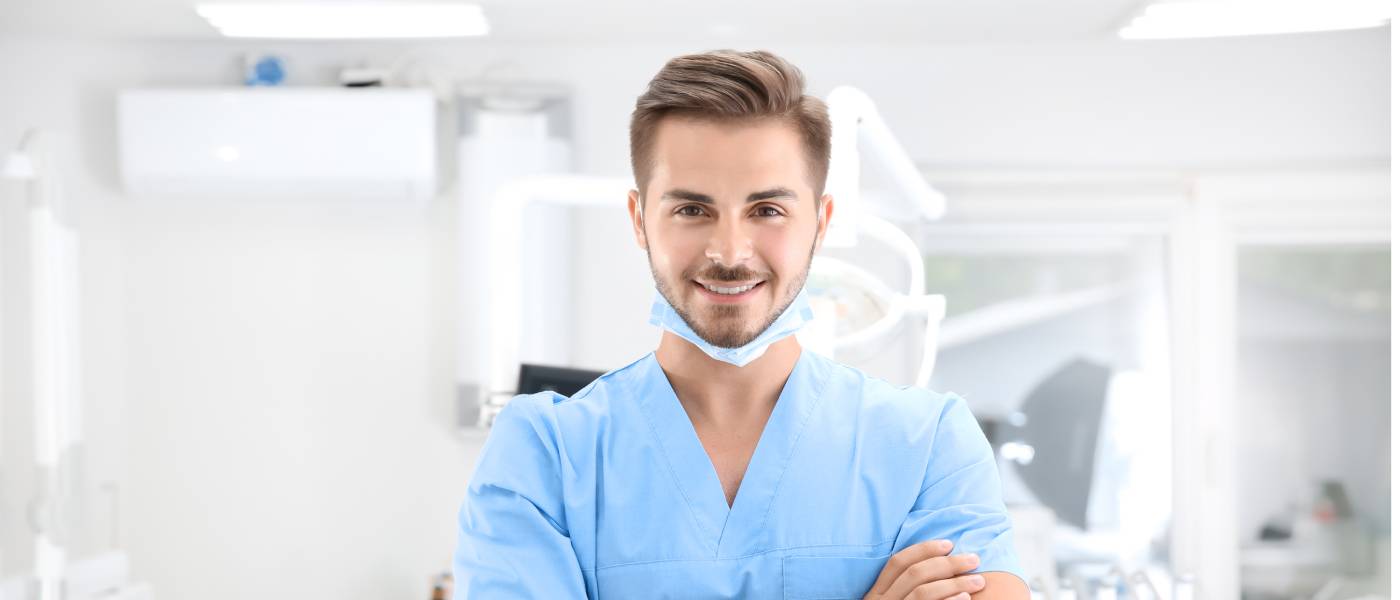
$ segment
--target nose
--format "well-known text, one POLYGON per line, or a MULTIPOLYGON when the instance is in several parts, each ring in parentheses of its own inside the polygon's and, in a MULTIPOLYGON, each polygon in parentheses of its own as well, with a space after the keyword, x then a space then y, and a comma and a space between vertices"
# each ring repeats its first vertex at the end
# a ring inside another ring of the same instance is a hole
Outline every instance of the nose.
POLYGON ((713 231, 706 249, 706 256, 712 261, 724 266, 734 267, 745 263, 753 256, 753 240, 741 222, 722 218, 713 231))

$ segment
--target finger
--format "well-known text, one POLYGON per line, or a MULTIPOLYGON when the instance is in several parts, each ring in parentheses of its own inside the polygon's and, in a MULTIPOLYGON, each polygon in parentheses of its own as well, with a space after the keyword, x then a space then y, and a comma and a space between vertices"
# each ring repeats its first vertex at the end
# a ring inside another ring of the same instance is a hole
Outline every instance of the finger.
POLYGON ((948 540, 931 540, 912 545, 892 555, 883 568, 871 590, 878 594, 884 594, 899 575, 903 573, 909 566, 930 558, 947 555, 952 549, 952 543, 948 540))
MULTIPOLYGON (((897 577, 886 593, 890 598, 903 598, 911 593, 915 588, 924 584, 948 580, 977 567, 978 559, 975 554, 961 554, 952 556, 931 558, 912 565, 897 577)), ((933 598, 942 598, 955 594, 963 588, 952 587, 946 594, 929 596, 933 598)))
POLYGON ((981 590, 985 585, 985 579, 980 575, 973 574, 923 584, 915 588, 911 593, 904 597, 907 600, 935 600, 962 596, 969 599, 971 594, 981 590))
POLYGON ((962 592, 954 596, 948 598, 947 600, 971 600, 970 594, 966 592, 962 592))

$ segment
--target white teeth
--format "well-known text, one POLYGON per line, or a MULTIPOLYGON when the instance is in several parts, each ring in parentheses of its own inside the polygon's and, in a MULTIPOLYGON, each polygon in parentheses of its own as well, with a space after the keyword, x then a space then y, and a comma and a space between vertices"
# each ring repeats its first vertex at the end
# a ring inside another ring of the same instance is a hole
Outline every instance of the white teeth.
POLYGON ((726 288, 705 284, 706 289, 719 294, 730 295, 743 293, 755 287, 757 284, 739 287, 726 288))

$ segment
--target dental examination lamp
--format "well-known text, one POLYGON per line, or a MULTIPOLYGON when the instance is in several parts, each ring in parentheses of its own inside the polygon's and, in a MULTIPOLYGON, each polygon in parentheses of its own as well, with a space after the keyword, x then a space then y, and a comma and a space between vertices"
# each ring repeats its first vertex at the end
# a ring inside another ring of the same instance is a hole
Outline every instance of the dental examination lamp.
MULTIPOLYGON (((907 287, 902 293, 890 288, 866 269, 832 257, 814 257, 807 285, 818 314, 814 335, 829 335, 829 345, 813 339, 815 347, 830 357, 835 351, 864 351, 886 342, 898 334, 906 316, 926 318, 920 360, 913 384, 925 388, 930 382, 936 360, 939 325, 946 314, 946 299, 940 294, 927 294, 923 255, 915 241, 895 224, 865 212, 859 180, 862 147, 868 149, 870 158, 892 177, 899 196, 912 205, 919 220, 938 221, 946 211, 946 198, 927 182, 882 119, 870 98, 855 87, 839 86, 827 96, 828 113, 832 123, 832 154, 826 189, 838 201, 823 245, 830 247, 854 247, 861 237, 880 243, 901 258, 909 274, 907 287)), ((798 334, 806 342, 805 331, 798 334)))

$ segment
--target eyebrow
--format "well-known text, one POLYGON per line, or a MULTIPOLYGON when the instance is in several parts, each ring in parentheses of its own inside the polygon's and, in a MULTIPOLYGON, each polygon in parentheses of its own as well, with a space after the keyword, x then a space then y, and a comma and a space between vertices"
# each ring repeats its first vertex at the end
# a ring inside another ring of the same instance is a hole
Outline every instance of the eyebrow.
MULTIPOLYGON (((709 195, 683 189, 675 189, 665 192, 659 200, 690 201, 706 204, 714 204, 715 200, 709 195)), ((752 193, 746 198, 746 203, 750 203, 770 199, 786 199, 797 200, 797 194, 788 188, 782 187, 776 187, 770 189, 752 193)))

